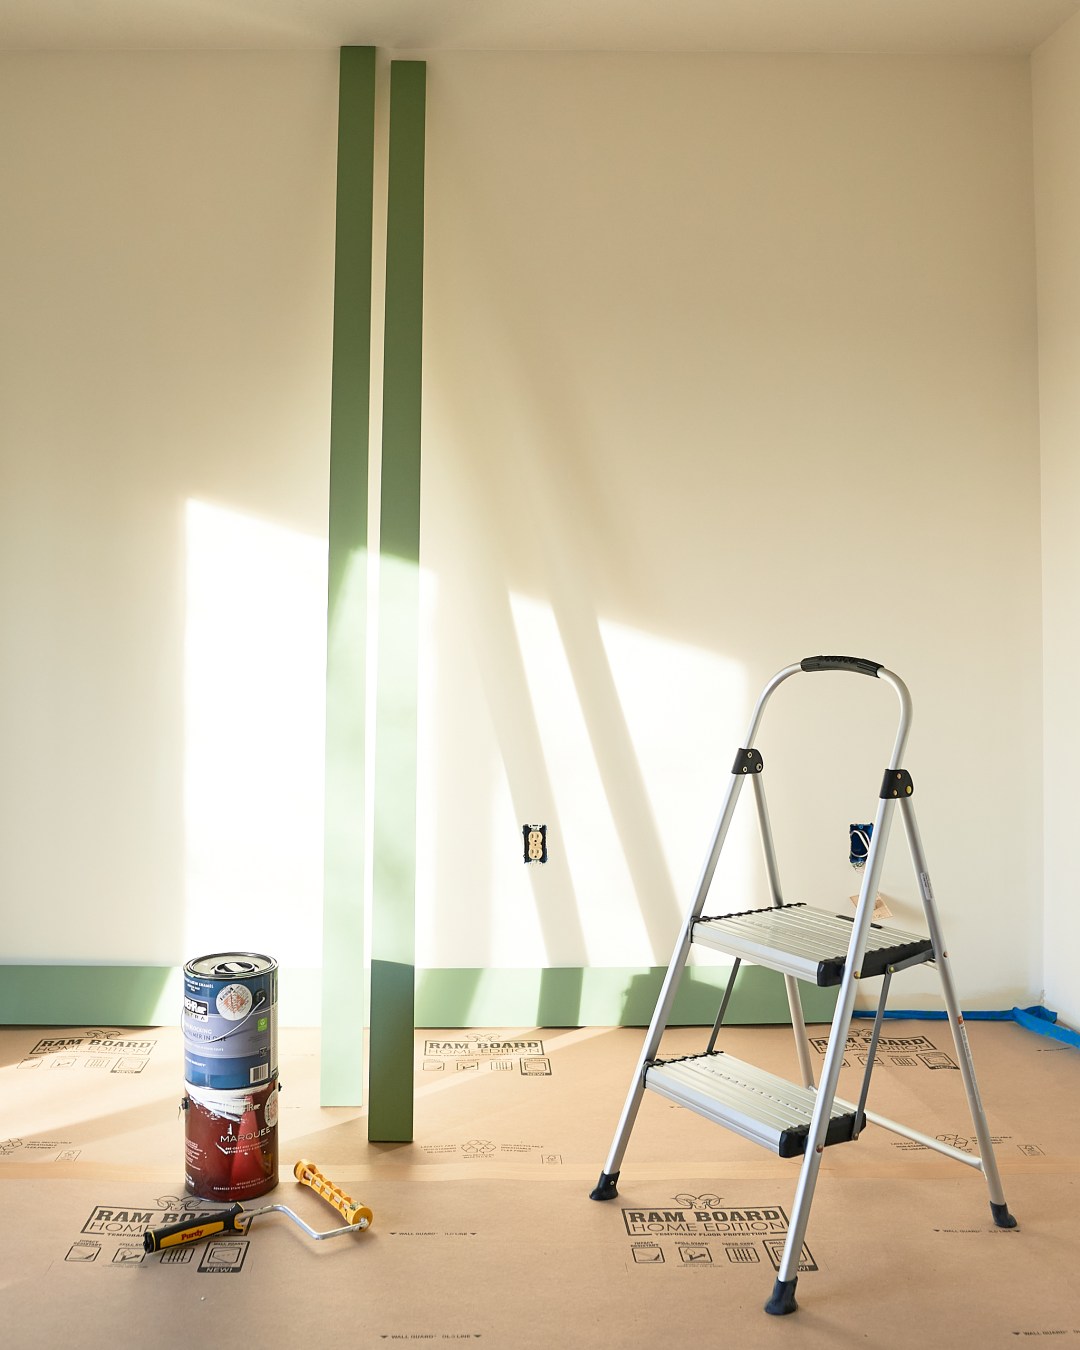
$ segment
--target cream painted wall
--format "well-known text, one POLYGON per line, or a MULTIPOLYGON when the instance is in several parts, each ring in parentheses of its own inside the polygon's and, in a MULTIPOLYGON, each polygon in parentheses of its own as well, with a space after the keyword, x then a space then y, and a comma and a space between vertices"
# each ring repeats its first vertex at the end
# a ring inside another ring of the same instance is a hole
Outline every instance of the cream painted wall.
MULTIPOLYGON (((430 59, 423 551, 437 664, 427 693, 419 963, 474 965, 633 964, 666 962, 754 696, 774 670, 819 650, 867 655, 897 670, 911 685, 917 714, 909 753, 924 836, 967 1005, 1003 1006, 1041 992, 1040 824, 1039 499, 1029 70, 1025 60, 432 55, 430 59), (544 869, 521 864, 522 823, 548 823, 552 858, 544 869)), ((894 698, 884 686, 841 675, 803 677, 782 689, 762 740, 788 897, 842 905, 857 881, 847 863, 847 824, 870 818, 893 736, 894 698), (853 787, 832 781, 831 759, 854 770, 853 787)), ((901 851, 884 884, 898 920, 919 923, 909 864, 901 851)), ((923 971, 897 996, 916 1002, 937 983, 923 971)), ((736 851, 735 882, 758 869, 744 841, 736 851)), ((735 885, 718 908, 765 902, 735 885)))
MULTIPOLYGON (((776 668, 821 649, 883 660, 910 683, 917 710, 909 757, 922 826, 966 1007, 1030 1001, 1042 992, 1041 863, 1039 514, 1030 91, 1025 60, 536 56, 430 54, 423 560, 426 621, 421 741, 418 964, 439 966, 644 965, 666 960, 753 697, 776 668), (524 867, 520 825, 549 824, 551 862, 524 867)), ((4 211, 0 535, 4 649, 0 861, 8 960, 176 963, 215 932, 223 946, 282 931, 318 950, 321 616, 329 405, 336 56, 321 54, 8 58, 0 82, 4 211), (265 686, 243 673, 254 652, 265 686)), ((762 738, 787 896, 843 905, 856 880, 846 862, 848 822, 870 818, 892 736, 893 698, 881 684, 841 675, 801 677, 781 690, 762 738), (829 777, 835 758, 854 775, 851 788, 829 777)), ((738 834, 722 908, 755 902, 756 853, 738 834)), ((900 922, 918 922, 911 872, 899 850, 883 884, 900 922)), ((935 1003, 933 980, 906 979, 903 1001, 935 1003)))
POLYGON ((1080 368, 1080 169, 1077 164, 1077 146, 1080 142, 1080 21, 1073 19, 1035 53, 1032 60, 1035 144, 1042 464, 1042 543, 1043 547, 1045 751, 1045 980, 1047 1001, 1073 1026, 1080 1026, 1080 996, 1075 968, 1080 948, 1080 910, 1074 860, 1076 801, 1075 766, 1080 749, 1080 718, 1075 699, 1075 673, 1080 653, 1077 598, 1080 593, 1080 368))
POLYGON ((0 67, 0 180, 3 184, 0 347, 0 605, 3 652, 0 805, 3 954, 7 960, 174 965, 201 951, 255 944, 315 968, 320 963, 322 735, 326 584, 325 556, 336 136, 337 54, 7 56, 0 67))

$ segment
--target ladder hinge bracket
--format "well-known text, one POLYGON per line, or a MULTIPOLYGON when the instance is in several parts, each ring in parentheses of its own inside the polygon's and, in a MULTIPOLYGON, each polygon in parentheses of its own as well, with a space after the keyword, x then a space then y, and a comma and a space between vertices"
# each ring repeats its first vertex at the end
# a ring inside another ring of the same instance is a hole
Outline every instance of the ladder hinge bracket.
POLYGON ((911 775, 904 769, 887 769, 884 775, 879 795, 880 799, 904 798, 912 796, 914 790, 911 775))
POLYGON ((754 748, 740 748, 738 752, 731 772, 736 775, 752 773, 760 774, 763 770, 763 760, 761 754, 754 748))

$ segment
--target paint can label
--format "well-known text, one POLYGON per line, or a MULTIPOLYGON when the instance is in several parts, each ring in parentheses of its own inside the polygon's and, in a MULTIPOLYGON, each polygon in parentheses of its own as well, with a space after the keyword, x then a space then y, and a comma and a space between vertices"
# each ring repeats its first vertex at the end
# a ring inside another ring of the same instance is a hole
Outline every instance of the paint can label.
POLYGON ((217 1090, 238 1090, 267 1083, 277 1075, 277 963, 271 958, 252 953, 220 953, 187 962, 184 969, 184 1000, 182 1022, 185 1056, 185 1080, 194 1086, 217 1090))
POLYGON ((264 1194, 278 1185, 277 1123, 279 1086, 275 1080, 263 1088, 244 1091, 213 1091, 188 1084, 185 1102, 185 1182, 190 1193, 204 1199, 239 1201, 264 1194))

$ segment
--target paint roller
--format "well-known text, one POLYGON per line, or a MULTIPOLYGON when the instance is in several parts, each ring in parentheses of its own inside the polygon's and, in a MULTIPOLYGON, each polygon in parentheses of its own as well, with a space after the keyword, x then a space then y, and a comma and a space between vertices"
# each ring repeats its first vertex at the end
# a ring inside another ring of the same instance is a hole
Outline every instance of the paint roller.
POLYGON ((218 1234, 232 1232, 246 1233, 255 1218, 276 1211, 284 1214, 316 1241, 367 1230, 373 1220, 372 1211, 366 1206, 357 1204, 340 1188, 332 1184, 312 1162, 301 1159, 294 1166, 294 1176, 299 1183, 312 1189, 344 1217, 345 1226, 326 1231, 316 1231, 292 1210, 282 1204, 271 1204, 255 1210, 246 1210, 239 1202, 211 1215, 202 1214, 176 1223, 145 1231, 143 1237, 144 1250, 150 1253, 218 1234))

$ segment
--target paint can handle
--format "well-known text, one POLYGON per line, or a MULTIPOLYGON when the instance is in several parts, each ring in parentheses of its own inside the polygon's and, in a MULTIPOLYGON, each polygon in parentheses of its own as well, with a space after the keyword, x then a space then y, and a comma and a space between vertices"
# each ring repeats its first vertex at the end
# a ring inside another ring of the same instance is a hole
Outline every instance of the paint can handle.
POLYGON ((363 1228, 369 1227, 373 1220, 372 1211, 366 1206, 357 1204, 342 1190, 330 1182, 312 1162, 302 1159, 295 1164, 294 1175, 300 1183, 311 1188, 338 1211, 345 1219, 347 1224, 363 1228))

